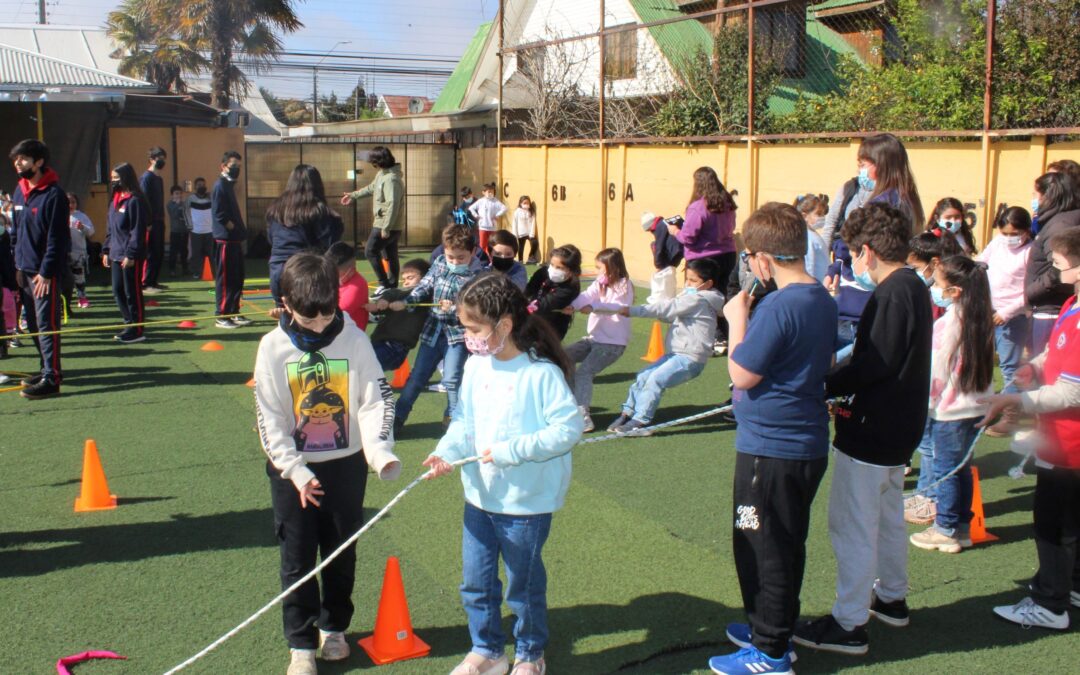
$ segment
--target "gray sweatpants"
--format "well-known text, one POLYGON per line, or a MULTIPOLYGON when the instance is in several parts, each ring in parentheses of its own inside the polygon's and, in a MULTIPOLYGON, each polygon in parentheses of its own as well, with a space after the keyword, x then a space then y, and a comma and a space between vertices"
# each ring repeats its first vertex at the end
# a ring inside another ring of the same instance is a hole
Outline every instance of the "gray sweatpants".
POLYGON ((907 530, 903 517, 903 466, 887 467, 863 463, 833 448, 833 472, 829 504, 829 533, 837 564, 836 600, 832 610, 833 617, 846 631, 868 623, 872 591, 886 603, 906 598, 908 588, 907 567, 908 541, 907 530))
POLYGON ((573 390, 578 405, 586 408, 590 406, 593 393, 593 383, 594 377, 616 361, 625 351, 625 346, 598 343, 589 338, 584 338, 564 348, 567 354, 576 365, 573 390))

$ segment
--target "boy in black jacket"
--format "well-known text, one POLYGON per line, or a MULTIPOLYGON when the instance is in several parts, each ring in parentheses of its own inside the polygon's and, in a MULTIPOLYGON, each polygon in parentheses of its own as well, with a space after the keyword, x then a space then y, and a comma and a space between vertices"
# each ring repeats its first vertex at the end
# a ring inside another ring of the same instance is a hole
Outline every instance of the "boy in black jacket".
POLYGON ((867 623, 870 614, 892 627, 906 626, 909 621, 907 604, 907 533, 903 517, 903 472, 923 434, 928 409, 932 324, 930 299, 920 275, 905 266, 910 232, 909 221, 898 209, 875 202, 851 213, 840 232, 853 254, 853 273, 862 286, 875 289, 860 318, 851 362, 835 370, 825 382, 830 397, 846 397, 836 404, 833 471, 829 508, 829 533, 838 565, 836 599, 831 615, 797 626, 793 639, 797 644, 840 653, 863 654, 868 651, 867 623))
POLYGON ((143 276, 141 280, 145 295, 153 295, 160 293, 165 287, 159 285, 158 280, 164 259, 165 213, 165 204, 164 181, 160 174, 165 167, 167 153, 163 148, 156 146, 149 149, 147 170, 139 177, 139 185, 146 198, 149 209, 146 237, 147 256, 143 276))
MULTIPOLYGON (((44 143, 30 138, 17 144, 8 154, 20 179, 12 198, 13 234, 16 275, 23 306, 27 308, 27 325, 30 333, 59 330, 61 321, 61 276, 67 264, 70 249, 69 208, 66 192, 58 185, 58 175, 48 166, 49 152, 44 143)), ((56 333, 33 338, 41 359, 41 373, 25 380, 21 396, 28 399, 36 399, 59 395, 62 380, 60 338, 56 333)))
POLYGON ((226 151, 223 156, 221 166, 221 175, 213 187, 211 198, 211 207, 213 222, 213 234, 217 251, 217 262, 215 292, 215 313, 218 317, 215 324, 218 328, 230 329, 250 325, 251 321, 239 314, 245 275, 244 271, 243 244, 247 237, 246 229, 235 192, 235 183, 239 177, 242 164, 241 155, 235 151, 226 151))

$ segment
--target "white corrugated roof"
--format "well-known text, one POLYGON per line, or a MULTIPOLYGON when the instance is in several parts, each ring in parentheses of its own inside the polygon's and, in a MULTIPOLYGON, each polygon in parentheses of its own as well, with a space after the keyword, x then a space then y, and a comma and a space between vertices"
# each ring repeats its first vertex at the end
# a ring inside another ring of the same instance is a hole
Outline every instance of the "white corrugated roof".
POLYGON ((25 24, 0 24, 0 43, 63 60, 67 62, 116 74, 119 62, 110 56, 115 47, 101 27, 81 26, 25 24))
POLYGON ((150 83, 47 56, 6 44, 0 44, 0 89, 19 89, 27 87, 38 87, 59 88, 82 87, 132 89, 144 89, 154 87, 150 83))

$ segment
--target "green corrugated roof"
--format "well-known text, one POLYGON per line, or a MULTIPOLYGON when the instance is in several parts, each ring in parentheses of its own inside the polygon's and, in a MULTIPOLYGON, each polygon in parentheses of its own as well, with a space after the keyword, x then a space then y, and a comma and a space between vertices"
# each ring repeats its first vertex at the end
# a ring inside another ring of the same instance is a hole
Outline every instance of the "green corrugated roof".
POLYGON ((442 89, 431 110, 432 113, 447 113, 459 110, 469 84, 482 54, 483 48, 493 23, 487 22, 479 26, 457 65, 442 89))
MULTIPOLYGON (((697 20, 688 20, 659 26, 648 27, 649 32, 670 64, 677 70, 697 53, 710 53, 712 48, 712 37, 708 29, 697 20)), ((673 0, 628 0, 637 13, 642 23, 686 16, 673 0)))

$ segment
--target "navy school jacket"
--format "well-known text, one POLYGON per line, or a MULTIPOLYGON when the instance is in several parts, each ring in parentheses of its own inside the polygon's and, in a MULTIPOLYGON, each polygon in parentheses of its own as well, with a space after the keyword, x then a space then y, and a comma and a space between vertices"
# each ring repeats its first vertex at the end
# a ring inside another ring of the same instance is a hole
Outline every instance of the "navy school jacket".
POLYGON ((70 248, 69 207, 66 193, 58 184, 58 177, 52 169, 46 169, 38 185, 32 188, 25 179, 20 179, 12 197, 13 207, 13 223, 14 255, 16 268, 24 272, 49 278, 59 277, 67 265, 70 248))
POLYGON ((222 175, 213 186, 211 197, 211 206, 213 222, 213 236, 216 241, 243 242, 247 240, 247 232, 235 193, 235 183, 222 175), (232 223, 232 230, 227 227, 227 223, 232 223))
POLYGON ((132 195, 121 198, 114 197, 108 211, 108 221, 106 237, 102 252, 109 256, 110 262, 114 260, 118 261, 125 257, 134 260, 143 260, 146 256, 146 233, 150 218, 150 212, 147 205, 132 195))
POLYGON ((163 226, 165 221, 164 190, 164 183, 163 179, 152 171, 148 170, 140 176, 140 187, 143 191, 146 197, 149 207, 149 219, 151 224, 163 226))

